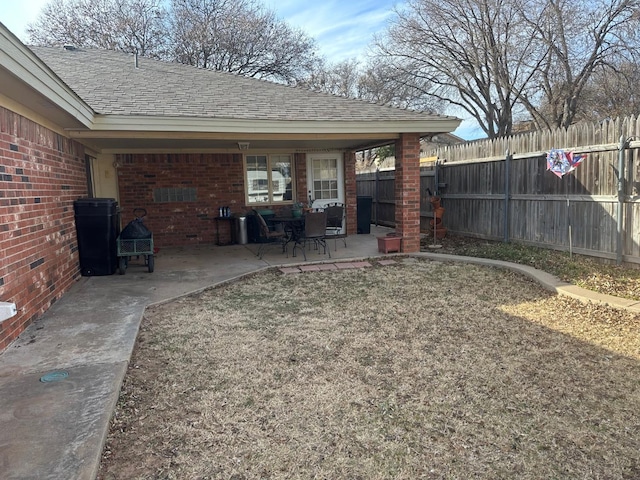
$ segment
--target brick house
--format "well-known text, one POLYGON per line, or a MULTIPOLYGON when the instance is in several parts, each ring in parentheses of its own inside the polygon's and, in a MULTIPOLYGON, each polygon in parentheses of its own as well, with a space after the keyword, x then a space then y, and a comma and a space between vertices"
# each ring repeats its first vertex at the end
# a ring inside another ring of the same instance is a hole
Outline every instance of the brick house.
MULTIPOLYGON (((355 152, 395 141, 397 157, 397 231, 403 234, 405 252, 419 250, 419 163, 420 137, 453 131, 460 121, 453 117, 425 114, 327 95, 259 80, 137 57, 120 52, 66 48, 27 48, 0 23, 0 301, 16 303, 18 314, 0 322, 0 352, 8 346, 33 320, 44 313, 80 276, 75 227, 73 201, 83 197, 117 198, 124 223, 133 217, 133 208, 144 207, 149 212, 146 222, 158 247, 215 242, 218 206, 229 206, 234 213, 301 202, 337 200, 347 204, 347 234, 356 233, 355 152)), ((225 241, 230 234, 227 224, 220 224, 220 234, 225 241)))

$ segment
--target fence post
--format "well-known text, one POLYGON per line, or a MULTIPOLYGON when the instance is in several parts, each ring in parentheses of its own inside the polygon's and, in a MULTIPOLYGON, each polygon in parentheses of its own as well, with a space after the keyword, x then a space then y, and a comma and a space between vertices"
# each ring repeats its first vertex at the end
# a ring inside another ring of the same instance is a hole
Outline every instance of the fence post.
POLYGON ((625 174, 624 170, 625 150, 627 147, 627 140, 624 135, 621 135, 620 140, 618 156, 618 168, 617 197, 617 227, 616 250, 616 262, 619 266, 622 262, 623 244, 623 220, 624 194, 624 186, 625 174))
POLYGON ((510 198, 510 165, 512 156, 507 148, 506 152, 505 163, 505 171, 504 178, 505 176, 504 191, 504 216, 503 220, 504 236, 504 242, 508 244, 510 236, 509 234, 510 230, 509 218, 510 198))

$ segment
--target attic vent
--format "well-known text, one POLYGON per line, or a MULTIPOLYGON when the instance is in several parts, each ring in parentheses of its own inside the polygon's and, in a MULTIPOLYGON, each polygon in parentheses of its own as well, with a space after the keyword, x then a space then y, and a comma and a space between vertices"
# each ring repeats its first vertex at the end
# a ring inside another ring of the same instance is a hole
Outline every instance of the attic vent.
POLYGON ((74 45, 70 44, 66 44, 62 46, 64 47, 63 48, 68 51, 75 51, 76 49, 76 47, 74 45))

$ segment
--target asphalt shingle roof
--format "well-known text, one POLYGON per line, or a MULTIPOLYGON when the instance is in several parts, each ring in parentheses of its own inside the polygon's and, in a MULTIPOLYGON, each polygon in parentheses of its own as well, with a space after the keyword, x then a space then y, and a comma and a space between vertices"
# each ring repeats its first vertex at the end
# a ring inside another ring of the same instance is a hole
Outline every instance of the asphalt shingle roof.
POLYGON ((244 119, 250 120, 313 121, 353 121, 371 122, 440 120, 454 118, 417 112, 355 100, 226 73, 207 70, 176 63, 171 63, 139 57, 136 69, 134 56, 121 52, 96 49, 68 49, 49 47, 28 47, 44 62, 80 97, 99 114, 244 119))

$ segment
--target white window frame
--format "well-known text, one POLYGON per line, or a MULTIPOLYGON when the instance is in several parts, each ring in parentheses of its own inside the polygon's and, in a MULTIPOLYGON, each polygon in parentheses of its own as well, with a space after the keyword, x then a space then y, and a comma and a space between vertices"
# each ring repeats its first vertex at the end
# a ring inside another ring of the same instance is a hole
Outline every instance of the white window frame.
POLYGON ((276 205, 281 205, 292 204, 296 199, 295 188, 296 181, 295 176, 295 159, 293 153, 273 153, 269 154, 257 152, 243 155, 243 170, 245 189, 245 201, 247 206, 276 205), (273 179, 273 175, 272 165, 283 157, 287 157, 291 167, 291 199, 283 199, 286 195, 286 179, 273 179), (266 173, 266 178, 249 179, 248 160, 251 157, 265 157, 267 162, 266 173), (260 196, 260 192, 254 189, 252 183, 266 181, 267 187, 265 195, 267 199, 260 201, 250 201, 252 195, 260 196), (276 185, 280 186, 279 182, 282 182, 281 191, 274 191, 273 186, 276 185))

